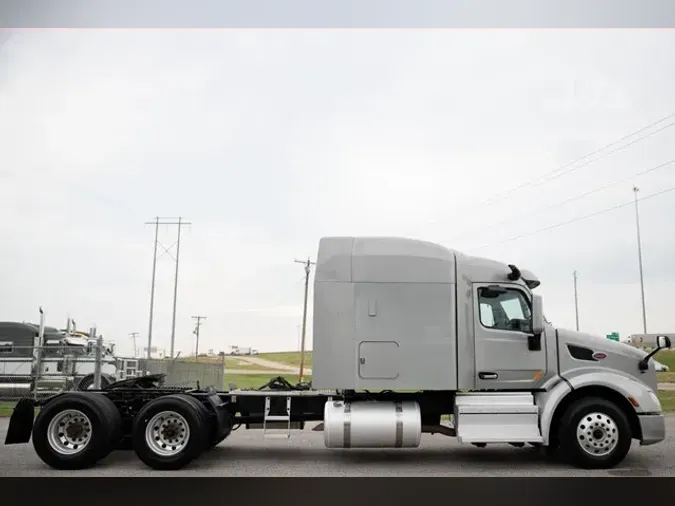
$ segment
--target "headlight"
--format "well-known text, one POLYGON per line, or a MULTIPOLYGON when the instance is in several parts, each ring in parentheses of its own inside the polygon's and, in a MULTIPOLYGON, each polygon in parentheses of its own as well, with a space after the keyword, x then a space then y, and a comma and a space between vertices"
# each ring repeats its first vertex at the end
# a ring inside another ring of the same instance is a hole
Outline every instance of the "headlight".
POLYGON ((650 396, 652 400, 655 404, 656 405, 659 412, 661 411, 661 404, 657 394, 650 390, 649 393, 650 396))

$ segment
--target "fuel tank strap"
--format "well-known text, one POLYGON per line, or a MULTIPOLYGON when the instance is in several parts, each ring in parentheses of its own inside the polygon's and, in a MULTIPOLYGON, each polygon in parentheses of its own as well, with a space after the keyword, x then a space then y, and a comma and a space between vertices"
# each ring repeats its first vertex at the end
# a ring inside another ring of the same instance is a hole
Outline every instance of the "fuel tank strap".
POLYGON ((403 410, 401 402, 395 402, 396 416, 396 423, 395 448, 401 448, 403 444, 403 420, 402 416, 403 414, 403 410))
POLYGON ((344 430, 343 438, 343 442, 344 448, 351 448, 351 415, 350 417, 351 409, 351 403, 345 402, 344 406, 344 410, 345 418, 343 430, 344 430))

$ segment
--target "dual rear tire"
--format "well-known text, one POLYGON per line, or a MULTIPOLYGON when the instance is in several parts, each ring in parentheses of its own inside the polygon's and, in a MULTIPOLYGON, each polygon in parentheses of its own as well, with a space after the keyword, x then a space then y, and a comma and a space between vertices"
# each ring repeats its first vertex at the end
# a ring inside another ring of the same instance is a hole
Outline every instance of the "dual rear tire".
POLYGON ((205 406, 195 398, 184 394, 165 395, 149 402, 137 413, 132 426, 131 437, 123 439, 121 414, 114 404, 105 394, 90 392, 68 392, 49 402, 40 411, 33 426, 32 437, 34 449, 43 462, 53 468, 61 470, 79 470, 89 468, 107 456, 114 450, 126 447, 134 450, 139 459, 151 468, 159 470, 176 470, 184 467, 208 449, 214 447, 229 434, 229 427, 222 431, 205 406))
POLYGON ((121 439, 121 417, 119 411, 109 398, 104 395, 96 393, 69 392, 49 403, 41 409, 34 423, 32 434, 33 447, 40 458, 50 467, 61 470, 79 470, 91 467, 115 449, 121 439))
POLYGON ((132 443, 134 451, 141 461, 151 468, 158 470, 178 470, 187 465, 211 446, 209 412, 203 404, 191 396, 179 394, 165 396, 152 400, 143 407, 135 418, 132 431, 132 443))

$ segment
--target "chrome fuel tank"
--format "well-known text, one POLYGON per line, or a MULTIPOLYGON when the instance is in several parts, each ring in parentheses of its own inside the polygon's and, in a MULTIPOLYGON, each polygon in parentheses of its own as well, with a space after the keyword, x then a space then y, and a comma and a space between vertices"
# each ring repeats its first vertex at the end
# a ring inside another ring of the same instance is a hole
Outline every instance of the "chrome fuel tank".
POLYGON ((396 402, 362 401, 356 402, 330 401, 325 404, 324 413, 324 440, 326 448, 414 448, 419 446, 422 432, 421 412, 418 403, 413 401, 396 402))

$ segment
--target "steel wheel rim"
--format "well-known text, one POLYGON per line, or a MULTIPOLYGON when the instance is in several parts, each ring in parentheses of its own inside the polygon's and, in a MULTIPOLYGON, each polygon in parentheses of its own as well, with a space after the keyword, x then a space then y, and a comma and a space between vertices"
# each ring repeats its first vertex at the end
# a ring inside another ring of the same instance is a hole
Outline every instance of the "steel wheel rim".
POLYGON ((594 457, 602 457, 607 455, 615 449, 619 441, 619 431, 615 421, 611 417, 604 413, 595 412, 586 415, 579 421, 576 432, 577 442, 584 452, 594 457))
POLYGON ((184 417, 178 413, 173 411, 162 411, 151 418, 146 427, 145 434, 145 438, 146 444, 151 451, 161 456, 172 456, 181 452, 186 446, 190 438, 190 430, 189 425, 184 417))
POLYGON ((89 417, 79 410, 72 409, 63 411, 56 415, 50 422, 47 431, 47 437, 50 447, 56 452, 62 455, 73 455, 81 452, 87 447, 91 440, 92 436, 92 425, 89 417))

